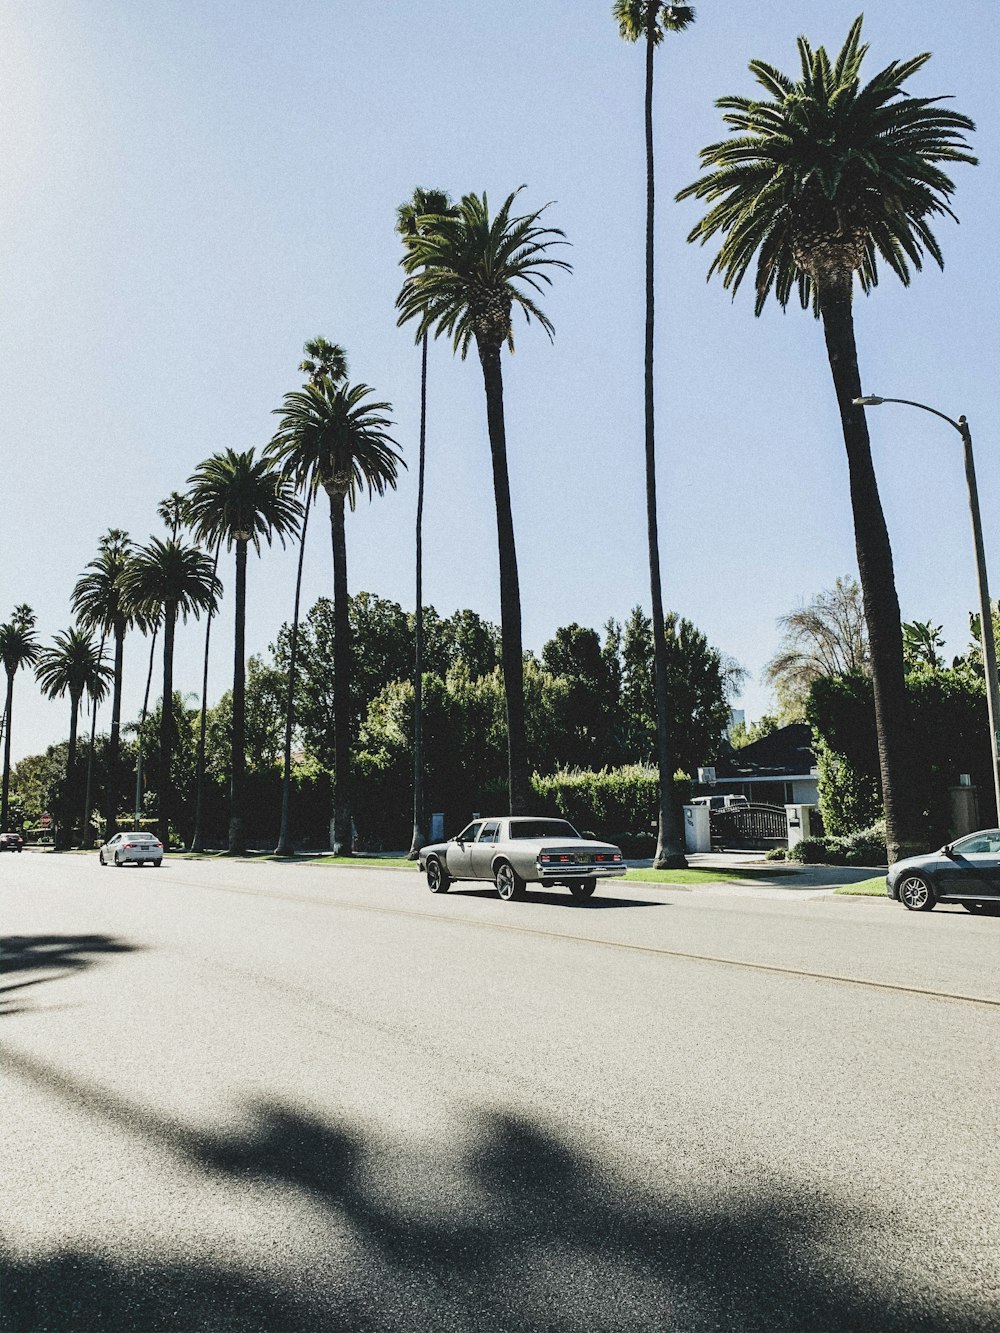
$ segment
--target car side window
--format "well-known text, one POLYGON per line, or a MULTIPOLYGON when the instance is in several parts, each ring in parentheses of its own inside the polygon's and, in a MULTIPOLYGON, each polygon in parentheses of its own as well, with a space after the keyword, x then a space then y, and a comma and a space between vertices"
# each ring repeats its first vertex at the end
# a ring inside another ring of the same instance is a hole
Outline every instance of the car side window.
POLYGON ((997 854, 1000 850, 1000 834, 980 834, 959 842, 954 846, 954 850, 962 855, 977 854, 997 854))
POLYGON ((478 821, 470 824, 457 836, 456 841, 463 842, 474 842, 482 825, 482 821, 478 821))
POLYGON ((499 825, 499 821, 488 821, 482 827, 478 840, 480 844, 490 843, 494 844, 498 841, 499 825))

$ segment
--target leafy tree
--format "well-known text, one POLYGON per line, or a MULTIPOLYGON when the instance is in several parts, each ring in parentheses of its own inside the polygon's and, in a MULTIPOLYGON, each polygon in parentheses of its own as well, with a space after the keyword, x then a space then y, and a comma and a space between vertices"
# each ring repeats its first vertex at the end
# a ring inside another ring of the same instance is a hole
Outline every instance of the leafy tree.
MULTIPOLYGON (((248 658, 245 697, 245 746, 247 765, 250 773, 257 775, 274 774, 282 754, 286 698, 286 673, 268 664, 259 655, 248 658)), ((207 756, 209 771, 218 776, 228 776, 232 758, 233 694, 228 690, 209 713, 207 756)))
POLYGON ((660 806, 658 816, 658 834, 654 865, 660 868, 673 868, 685 865, 683 834, 673 792, 674 755, 669 727, 670 706, 657 519, 654 410, 654 247, 655 191, 653 125, 654 51, 668 33, 685 31, 696 19, 693 6, 669 4, 661 0, 616 0, 612 11, 624 40, 645 43, 645 102, 644 107, 646 167, 645 271, 646 292, 644 408, 645 422, 645 473, 654 655, 657 761, 660 780, 660 806))
POLYGON ((52 700, 69 694, 71 708, 66 773, 56 846, 69 847, 73 814, 77 807, 77 734, 79 707, 84 694, 98 701, 106 696, 113 674, 92 638, 77 627, 55 635, 52 646, 41 649, 36 660, 36 677, 44 695, 52 700))
POLYGON ((732 749, 737 750, 744 748, 773 733, 781 724, 776 716, 765 714, 755 723, 748 724, 744 721, 738 721, 732 724, 727 730, 726 737, 732 749))
POLYGON ((498 528, 503 671, 507 710, 509 807, 512 814, 526 813, 530 801, 524 706, 520 596, 509 483, 504 412, 501 352, 505 344, 514 351, 512 309, 518 305, 528 321, 535 319, 552 339, 553 325, 524 287, 536 293, 551 282, 550 269, 568 269, 570 265, 548 253, 554 245, 564 243, 562 231, 540 226, 541 210, 519 217, 510 216, 518 191, 509 195, 494 218, 490 217, 487 195, 466 194, 450 214, 435 216, 433 225, 408 234, 402 265, 407 275, 397 301, 400 324, 416 319, 418 340, 430 333, 448 335, 464 359, 475 341, 484 378, 498 528))
POLYGON ((926 622, 913 621, 902 623, 904 660, 908 672, 922 665, 934 670, 944 665, 940 651, 944 645, 942 634, 943 627, 933 625, 930 621, 926 622))
POLYGON ((232 699, 232 752, 230 770, 230 823, 228 853, 232 855, 246 852, 247 834, 244 798, 246 709, 245 698, 245 644, 247 553, 251 545, 259 556, 262 538, 270 545, 276 535, 284 546, 286 538, 294 533, 302 515, 302 507, 293 496, 289 483, 278 474, 270 458, 256 458, 252 449, 239 454, 230 448, 205 460, 190 477, 189 522, 196 539, 216 547, 223 542, 228 550, 235 550, 235 599, 234 667, 232 699))
POLYGON ((618 662, 604 652, 598 632, 575 624, 556 629, 554 637, 545 644, 542 651, 542 665, 548 673, 562 683, 562 717, 552 748, 551 759, 557 767, 598 768, 617 761, 616 740, 619 728, 621 674, 618 662))
MULTIPOLYGON (((669 721, 678 768, 688 773, 718 757, 730 717, 731 701, 746 675, 741 667, 709 644, 705 635, 687 620, 670 611, 665 618, 664 645, 671 712, 669 721)), ((625 624, 622 645, 622 708, 626 720, 625 741, 625 762, 650 763, 657 755, 657 719, 655 694, 652 622, 637 606, 625 624)))
MULTIPOLYGON (((426 453, 428 329, 417 337, 421 347, 421 373, 417 503, 415 536, 416 586, 413 683, 414 687, 414 745, 413 828, 409 858, 416 859, 420 849, 425 844, 423 796, 422 693, 422 678, 424 669, 423 646, 423 576, 422 543, 426 453)), ((411 199, 398 208, 396 230, 404 240, 432 228, 438 216, 453 214, 454 210, 449 196, 445 191, 417 188, 411 199)))
POLYGON ((5 728, 2 785, 0 792, 0 831, 8 830, 11 759, 11 739, 14 679, 18 670, 34 665, 41 650, 35 634, 36 613, 26 604, 21 604, 14 608, 10 620, 0 626, 0 656, 6 676, 6 695, 4 715, 5 728))
MULTIPOLYGON (((199 711, 193 704, 194 697, 174 690, 167 713, 167 725, 170 729, 168 788, 171 826, 181 843, 186 841, 192 825, 196 795, 198 756, 197 742, 199 711)), ((124 731, 136 737, 137 747, 145 753, 153 753, 161 743, 164 721, 162 700, 158 700, 141 721, 126 724, 124 731)), ((155 814, 162 816, 163 799, 162 774, 158 769, 145 794, 145 808, 151 817, 155 814)))
POLYGON ((154 536, 147 546, 138 548, 122 578, 122 586, 127 598, 148 621, 163 623, 163 686, 159 731, 159 768, 157 784, 159 799, 159 836, 165 849, 169 848, 170 822, 174 813, 175 793, 171 784, 171 757, 176 737, 173 715, 173 658, 176 623, 179 615, 185 623, 191 614, 197 619, 203 611, 213 611, 222 592, 209 557, 197 548, 183 545, 172 539, 164 542, 154 536))
POLYGON ((757 314, 772 294, 784 307, 794 294, 822 320, 848 458, 858 564, 869 636, 888 849, 891 860, 924 844, 914 791, 915 767, 908 745, 901 627, 890 546, 872 461, 857 360, 852 304, 855 276, 866 294, 877 284, 880 257, 906 286, 926 254, 940 265, 943 257, 929 222, 942 215, 953 216, 949 203, 955 187, 939 163, 974 163, 964 135, 975 127, 967 117, 942 105, 942 98, 908 97, 903 86, 929 60, 929 53, 890 63, 865 85, 860 78, 865 53, 859 16, 835 59, 799 38, 800 76, 796 81, 758 59, 749 64, 766 98, 726 97, 717 102, 735 136, 701 151, 705 175, 678 195, 707 200, 711 207, 688 238, 704 242, 719 234, 723 243, 710 268, 734 293, 754 263, 757 314))
POLYGON ((285 396, 282 408, 276 410, 281 419, 268 451, 287 479, 314 496, 321 487, 329 498, 334 574, 334 629, 335 663, 333 723, 334 770, 332 848, 336 854, 350 855, 352 847, 350 786, 351 750, 351 641, 349 625, 345 502, 354 510, 359 490, 380 494, 395 486, 401 459, 388 432, 390 404, 370 401, 371 390, 364 384, 353 386, 325 377, 285 396))
POLYGON ((822 591, 810 602, 779 618, 778 625, 782 632, 781 647, 765 668, 766 677, 776 690, 782 720, 786 723, 804 720, 806 702, 813 683, 820 677, 870 673, 870 657, 862 594, 856 579, 837 578, 834 588, 822 591))

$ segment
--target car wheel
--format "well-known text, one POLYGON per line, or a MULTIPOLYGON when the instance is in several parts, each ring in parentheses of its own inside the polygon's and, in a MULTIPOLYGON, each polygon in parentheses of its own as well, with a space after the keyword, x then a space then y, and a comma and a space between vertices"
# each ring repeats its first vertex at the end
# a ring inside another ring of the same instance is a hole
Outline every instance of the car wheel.
POLYGON ((507 901, 523 898, 525 891, 525 882, 516 872, 508 862, 501 862, 496 871, 495 880, 496 888, 499 896, 502 900, 507 901))
POLYGON ((159 868, 162 863, 162 858, 151 861, 151 865, 155 868, 159 868))
POLYGON ((936 901, 929 883, 923 876, 915 874, 907 874, 901 880, 897 889, 899 899, 908 910, 915 911, 928 911, 934 908, 936 901))
POLYGON ((574 898, 579 901, 583 901, 592 897, 596 889, 597 882, 595 877, 583 879, 570 882, 569 887, 574 898))
POLYGON ((99 850, 99 862, 101 866, 106 866, 106 862, 104 857, 103 850, 99 850))
POLYGON ((448 891, 451 879, 441 862, 435 857, 431 857, 428 861, 426 867, 426 875, 428 887, 432 893, 443 893, 448 891))
POLYGON ((121 868, 123 864, 121 860, 118 852, 116 851, 114 855, 114 863, 116 867, 121 868))

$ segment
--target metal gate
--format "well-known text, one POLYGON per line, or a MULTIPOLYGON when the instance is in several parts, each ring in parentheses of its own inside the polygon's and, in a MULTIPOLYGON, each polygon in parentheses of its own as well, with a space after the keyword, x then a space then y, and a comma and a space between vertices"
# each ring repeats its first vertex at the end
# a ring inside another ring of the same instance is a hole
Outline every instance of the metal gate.
POLYGON ((749 850, 760 849, 765 850, 774 846, 787 844, 788 832, 786 810, 782 807, 759 804, 752 804, 748 806, 711 811, 710 819, 711 839, 713 846, 749 850))

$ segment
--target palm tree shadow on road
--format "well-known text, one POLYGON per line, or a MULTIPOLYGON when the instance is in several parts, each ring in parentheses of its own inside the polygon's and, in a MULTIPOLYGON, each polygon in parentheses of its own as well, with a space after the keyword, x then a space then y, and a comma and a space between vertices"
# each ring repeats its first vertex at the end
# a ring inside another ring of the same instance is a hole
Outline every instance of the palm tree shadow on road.
POLYGON ((72 1079, 15 1051, 4 1050, 4 1060, 21 1078, 169 1151, 204 1173, 206 1189, 227 1181, 250 1195, 248 1206, 264 1229, 271 1221, 278 1187, 307 1198, 312 1239, 302 1258, 290 1256, 287 1230, 270 1265, 202 1260, 177 1237, 176 1258, 152 1249, 129 1254, 67 1249, 34 1259, 8 1253, 2 1258, 2 1333, 176 1331, 291 1333, 295 1331, 432 1330, 736 1330, 765 1333, 849 1330, 853 1333, 979 1333, 1000 1328, 995 1313, 932 1293, 917 1275, 910 1286, 895 1273, 880 1286, 870 1265, 856 1267, 857 1240, 886 1225, 876 1206, 808 1193, 760 1172, 753 1194, 727 1189, 725 1163, 695 1199, 665 1179, 638 1189, 534 1119, 481 1107, 468 1108, 468 1122, 458 1125, 446 1158, 432 1160, 409 1145, 302 1113, 279 1102, 253 1102, 249 1132, 202 1133, 72 1079))
POLYGON ((36 935, 4 937, 0 942, 0 971, 4 975, 43 972, 56 975, 34 976, 0 985, 0 1016, 23 1012, 23 1008, 6 999, 11 994, 88 969, 103 955, 136 951, 140 946, 107 935, 90 934, 86 935, 36 935))

